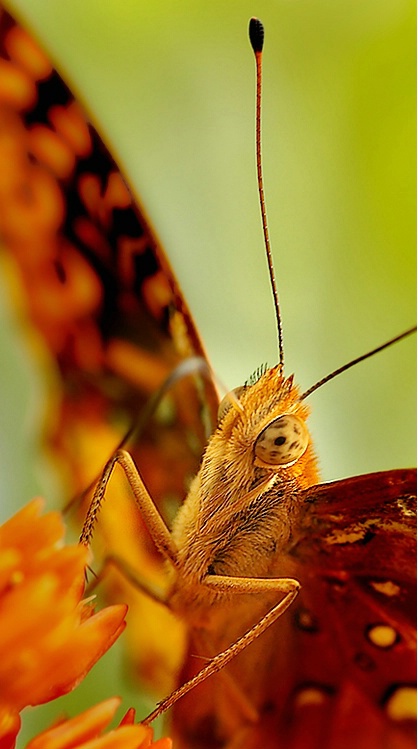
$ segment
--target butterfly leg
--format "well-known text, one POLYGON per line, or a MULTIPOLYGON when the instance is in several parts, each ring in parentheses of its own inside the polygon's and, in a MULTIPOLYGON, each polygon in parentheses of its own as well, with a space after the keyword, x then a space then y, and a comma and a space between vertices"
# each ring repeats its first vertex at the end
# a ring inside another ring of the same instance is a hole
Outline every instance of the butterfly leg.
MULTIPOLYGON (((222 684, 223 693, 227 695, 228 709, 229 714, 238 714, 244 723, 254 723, 258 721, 259 717, 259 712, 241 686, 226 667, 217 673, 217 677, 222 684)), ((203 630, 199 630, 193 633, 193 650, 200 654, 204 653, 209 654, 211 653, 216 654, 217 650, 214 646, 210 633, 203 630)), ((204 659, 206 663, 210 660, 211 655, 207 655, 204 659)))
POLYGON ((246 632, 222 652, 210 659, 206 666, 200 670, 197 674, 157 705, 156 709, 144 719, 143 723, 147 724, 171 707, 181 698, 191 690, 211 676, 222 669, 250 644, 262 634, 286 611, 297 595, 300 589, 300 583, 292 578, 243 578, 215 575, 210 575, 204 580, 204 584, 217 591, 229 594, 254 594, 273 593, 284 594, 283 598, 276 604, 246 632))
POLYGON ((129 483, 137 506, 146 524, 159 551, 176 566, 177 560, 177 550, 174 544, 169 531, 143 482, 132 458, 127 451, 119 450, 110 458, 105 467, 95 490, 80 536, 80 544, 89 545, 96 521, 104 499, 107 486, 116 463, 121 466, 129 483))

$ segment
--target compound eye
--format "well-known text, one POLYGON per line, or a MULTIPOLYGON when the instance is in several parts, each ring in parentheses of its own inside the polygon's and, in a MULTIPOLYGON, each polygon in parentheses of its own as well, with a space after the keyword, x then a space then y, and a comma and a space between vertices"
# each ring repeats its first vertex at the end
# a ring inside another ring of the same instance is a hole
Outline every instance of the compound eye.
POLYGON ((304 423, 301 419, 292 414, 286 414, 278 418, 272 422, 260 433, 255 444, 255 454, 257 458, 265 464, 272 466, 283 466, 295 463, 303 454, 306 450, 309 440, 308 432, 304 423))
POLYGON ((218 414, 217 412, 218 422, 222 420, 231 407, 239 401, 239 397, 245 388, 244 386, 239 386, 226 394, 221 401, 218 408, 218 414))

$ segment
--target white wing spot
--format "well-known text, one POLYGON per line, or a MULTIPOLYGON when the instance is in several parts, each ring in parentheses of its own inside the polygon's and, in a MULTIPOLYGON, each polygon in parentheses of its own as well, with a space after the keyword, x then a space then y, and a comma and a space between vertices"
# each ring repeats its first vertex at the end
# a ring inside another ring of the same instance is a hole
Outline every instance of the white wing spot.
POLYGON ((406 517, 415 517, 416 513, 414 508, 410 506, 405 498, 399 498, 396 503, 398 508, 402 514, 406 517))
POLYGON ((354 543, 360 541, 365 538, 368 529, 364 526, 354 525, 343 530, 334 530, 325 536, 326 543, 330 545, 354 543))
POLYGON ((319 687, 312 686, 308 686, 303 688, 298 691, 295 697, 295 705, 298 707, 303 707, 307 705, 320 705, 324 703, 329 696, 327 692, 319 687))
POLYGON ((378 592, 389 597, 393 597, 398 595, 401 591, 400 586, 389 580, 387 581, 370 581, 370 586, 374 588, 378 592))
POLYGON ((399 686, 390 696, 386 704, 386 708, 388 715, 391 719, 400 721, 409 719, 412 720, 416 720, 416 709, 417 699, 416 688, 411 686, 399 686))
POLYGON ((398 639, 398 634, 396 630, 389 625, 383 624, 377 624, 369 627, 367 632, 367 636, 370 642, 375 646, 382 649, 386 649, 392 647, 398 639))

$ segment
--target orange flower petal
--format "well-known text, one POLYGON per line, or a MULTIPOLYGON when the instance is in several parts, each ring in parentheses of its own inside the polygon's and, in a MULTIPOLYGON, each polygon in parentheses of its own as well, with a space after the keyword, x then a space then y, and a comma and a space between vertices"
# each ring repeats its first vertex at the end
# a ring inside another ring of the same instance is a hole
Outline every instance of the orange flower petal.
POLYGON ((64 525, 58 512, 50 512, 40 516, 43 502, 35 499, 0 527, 0 612, 2 635, 0 646, 0 702, 10 714, 28 705, 38 705, 71 691, 113 643, 125 627, 124 619, 127 607, 123 605, 109 607, 95 615, 90 602, 82 602, 85 566, 89 558, 89 551, 81 545, 63 546, 64 525))
POLYGON ((92 740, 82 745, 83 749, 145 749, 153 744, 149 744, 147 735, 149 730, 140 724, 136 724, 131 726, 123 726, 101 737, 92 740))
POLYGON ((13 749, 15 745, 16 737, 20 729, 21 723, 20 717, 17 711, 12 710, 12 711, 5 707, 0 706, 0 749, 13 749))
POLYGON ((25 552, 29 559, 33 562, 33 556, 62 541, 64 534, 64 526, 60 515, 56 512, 49 512, 41 517, 40 513, 44 505, 43 499, 37 498, 26 505, 0 527, 0 548, 16 547, 25 552))
POLYGON ((29 743, 26 749, 88 749, 146 749, 150 747, 158 749, 171 749, 171 739, 163 739, 154 743, 152 742, 153 732, 150 727, 140 724, 122 725, 106 734, 101 735, 104 729, 112 719, 120 703, 119 698, 112 698, 88 710, 77 716, 49 729, 38 736, 29 743))
POLYGON ((31 741, 27 745, 26 749, 45 749, 46 745, 50 749, 71 749, 71 747, 79 746, 84 743, 98 736, 108 725, 114 716, 121 702, 120 698, 115 697, 102 702, 75 717, 64 721, 58 725, 44 731, 31 741))
POLYGON ((165 737, 158 740, 152 744, 152 749, 172 749, 173 745, 172 739, 168 737, 165 737))
POLYGON ((119 725, 121 726, 124 725, 132 725, 135 721, 135 709, 130 707, 122 719, 119 725))
POLYGON ((51 664, 49 677, 44 680, 55 677, 55 685, 37 704, 50 700, 67 693, 75 688, 102 655, 107 651, 122 632, 127 624, 123 621, 127 611, 127 606, 121 604, 108 607, 97 613, 87 621, 82 623, 75 632, 71 642, 71 653, 62 651, 51 664), (61 676, 57 681, 57 668, 61 676))

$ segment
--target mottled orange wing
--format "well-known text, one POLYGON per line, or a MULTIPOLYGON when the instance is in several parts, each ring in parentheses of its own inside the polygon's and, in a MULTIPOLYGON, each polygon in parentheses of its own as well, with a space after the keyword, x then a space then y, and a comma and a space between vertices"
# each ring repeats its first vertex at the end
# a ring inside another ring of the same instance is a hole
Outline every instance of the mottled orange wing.
POLYGON ((328 716, 328 746, 333 747, 353 745, 398 747, 411 745, 414 741, 413 705, 416 680, 416 470, 397 470, 355 477, 314 487, 306 493, 307 509, 288 557, 297 561, 298 573, 303 586, 301 598, 293 613, 293 660, 282 682, 285 686, 287 711, 282 716, 283 727, 290 727, 290 714, 296 723, 298 709, 302 715, 304 702, 311 701, 310 712, 328 716))
MULTIPOLYGON (((36 42, 4 10, 0 13, 0 233, 12 283, 19 286, 23 303, 22 317, 37 333, 36 354, 40 348, 57 387, 51 390, 51 411, 46 428, 46 441, 62 471, 67 500, 88 487, 128 429, 138 422, 150 398, 183 359, 205 353, 172 271, 142 208, 134 201, 114 161, 68 89, 36 42)), ((211 382, 197 374, 179 379, 167 393, 153 417, 149 417, 129 445, 152 497, 167 515, 172 515, 185 493, 188 480, 196 471, 218 401, 211 382)), ((151 573, 159 579, 161 564, 123 486, 119 490, 115 478, 115 499, 108 501, 99 528, 106 552, 123 553, 136 569, 155 562, 151 573), (146 556, 140 554, 138 536, 145 537, 146 556)))
MULTIPOLYGON (((378 749, 411 749, 415 746, 414 719, 416 672, 416 470, 396 470, 361 476, 315 486, 305 492, 305 505, 287 552, 278 563, 281 575, 294 575, 302 584, 302 590, 294 604, 267 633, 234 660, 227 668, 246 693, 254 694, 260 706, 260 721, 252 727, 242 728, 228 741, 220 739, 228 709, 219 697, 225 687, 220 676, 211 688, 209 680, 174 707, 174 737, 180 747, 239 747, 243 749, 349 749, 355 747, 378 749)), ((188 678, 200 667, 195 658, 189 657, 181 680, 188 678)))
MULTIPOLYGON (((11 255, 25 294, 26 312, 39 331, 58 365, 64 392, 61 405, 62 421, 55 425, 53 438, 67 452, 73 429, 98 415, 107 423, 117 422, 119 435, 137 419, 143 405, 182 359, 194 355, 204 356, 203 348, 173 273, 142 210, 133 199, 112 158, 58 74, 30 36, 3 11, 0 28, 1 61, 0 92, 1 134, 0 230, 4 245, 11 255)), ((169 419, 162 419, 163 430, 168 421, 194 431, 201 444, 206 437, 193 409, 174 401, 169 419)), ((196 469, 196 459, 185 466, 180 458, 183 473, 176 490, 183 484, 185 474, 196 469)), ((204 399, 192 388, 188 390, 195 404, 204 399)), ((209 385, 204 394, 205 404, 214 394, 209 385)), ((84 476, 77 488, 86 486, 84 476)), ((177 472, 169 472, 171 482, 177 472)), ((145 474, 150 461, 144 461, 145 474)))

